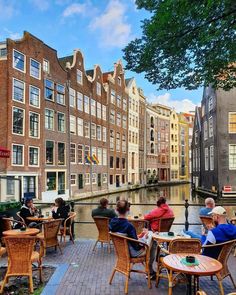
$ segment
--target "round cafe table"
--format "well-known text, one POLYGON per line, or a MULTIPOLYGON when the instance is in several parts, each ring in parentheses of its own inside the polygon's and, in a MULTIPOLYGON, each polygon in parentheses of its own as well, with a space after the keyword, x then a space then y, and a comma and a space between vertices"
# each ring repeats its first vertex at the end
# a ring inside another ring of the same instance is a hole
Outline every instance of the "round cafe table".
POLYGON ((43 221, 48 221, 54 218, 50 217, 52 216, 48 216, 42 217, 33 216, 31 217, 27 217, 27 220, 34 222, 43 221))
POLYGON ((214 275, 221 271, 223 265, 218 261, 210 257, 197 254, 186 254, 182 253, 180 254, 171 254, 163 258, 163 264, 169 271, 169 284, 168 295, 172 295, 172 288, 173 272, 177 272, 181 273, 186 274, 188 281, 187 290, 186 294, 191 295, 196 293, 199 289, 198 282, 198 277, 203 276, 209 276, 214 275), (181 260, 187 256, 194 256, 199 263, 199 265, 193 266, 188 266, 184 264, 181 260))
POLYGON ((169 236, 168 233, 169 232, 161 232, 159 233, 154 233, 152 237, 152 238, 160 243, 166 243, 164 242, 168 243, 175 239, 182 238, 182 239, 185 238, 190 238, 190 236, 189 235, 185 235, 183 236, 179 235, 176 233, 175 232, 173 236, 169 236))
POLYGON ((10 236, 25 235, 29 235, 33 236, 37 235, 40 231, 39 229, 33 228, 26 228, 26 230, 24 231, 19 230, 21 229, 15 229, 11 230, 3 231, 3 236, 10 236))

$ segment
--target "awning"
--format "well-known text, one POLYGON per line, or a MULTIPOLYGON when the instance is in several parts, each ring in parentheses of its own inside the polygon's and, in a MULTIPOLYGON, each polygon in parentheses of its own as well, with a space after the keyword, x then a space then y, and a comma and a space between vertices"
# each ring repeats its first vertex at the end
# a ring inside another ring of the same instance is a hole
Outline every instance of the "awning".
POLYGON ((11 151, 3 147, 0 147, 0 158, 10 158, 10 155, 11 151))

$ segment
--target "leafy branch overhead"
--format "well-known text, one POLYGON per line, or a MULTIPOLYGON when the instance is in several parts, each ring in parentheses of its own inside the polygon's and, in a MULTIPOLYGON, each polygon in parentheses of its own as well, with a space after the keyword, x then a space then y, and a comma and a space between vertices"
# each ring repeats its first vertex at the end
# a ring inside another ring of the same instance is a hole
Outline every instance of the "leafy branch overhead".
POLYGON ((157 85, 158 89, 173 89, 179 87, 183 87, 187 89, 195 89, 201 86, 211 84, 215 87, 228 90, 236 86, 236 0, 140 0, 136 0, 137 8, 147 10, 150 14, 150 19, 145 19, 142 24, 142 37, 131 41, 124 50, 124 57, 127 62, 126 68, 134 71, 138 73, 145 72, 145 77, 152 83, 157 85))

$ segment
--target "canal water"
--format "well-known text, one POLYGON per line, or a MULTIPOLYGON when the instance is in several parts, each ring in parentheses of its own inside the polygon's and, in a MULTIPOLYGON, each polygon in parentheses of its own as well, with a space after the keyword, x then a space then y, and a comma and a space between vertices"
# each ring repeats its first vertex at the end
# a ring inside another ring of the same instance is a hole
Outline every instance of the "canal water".
MULTIPOLYGON (((188 199, 190 204, 195 205, 189 207, 189 223, 199 223, 199 210, 204 204, 204 199, 200 198, 200 196, 191 194, 191 188, 190 184, 185 184, 183 185, 178 185, 161 187, 149 188, 113 194, 106 196, 108 198, 109 202, 115 204, 119 198, 128 200, 131 204, 130 215, 136 216, 134 215, 144 214, 156 207, 156 201, 159 196, 165 196, 168 202, 174 211, 175 217, 174 223, 185 223, 185 206, 184 208, 185 199, 188 199), (182 204, 182 206, 177 205, 175 204, 182 204)), ((98 206, 99 201, 101 197, 95 197, 83 201, 81 205, 75 205, 75 210, 77 213, 76 221, 81 222, 75 225, 75 231, 76 237, 85 238, 97 238, 97 230, 95 225, 91 216, 91 211, 98 206)), ((228 216, 231 218, 236 210, 236 206, 223 206, 226 208, 228 216)), ((173 225, 172 230, 178 232, 184 229, 184 225, 173 225)), ((190 230, 200 233, 200 225, 190 225, 190 230)), ((115 208, 115 205, 108 205, 112 208, 115 208)))

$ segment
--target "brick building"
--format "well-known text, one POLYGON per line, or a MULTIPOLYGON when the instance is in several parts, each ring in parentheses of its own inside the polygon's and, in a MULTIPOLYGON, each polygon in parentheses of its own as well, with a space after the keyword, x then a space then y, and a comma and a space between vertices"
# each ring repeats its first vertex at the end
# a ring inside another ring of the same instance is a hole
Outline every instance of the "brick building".
POLYGON ((144 95, 142 88, 138 88, 139 96, 139 180, 140 184, 146 184, 146 177, 147 169, 146 158, 146 99, 144 95))

